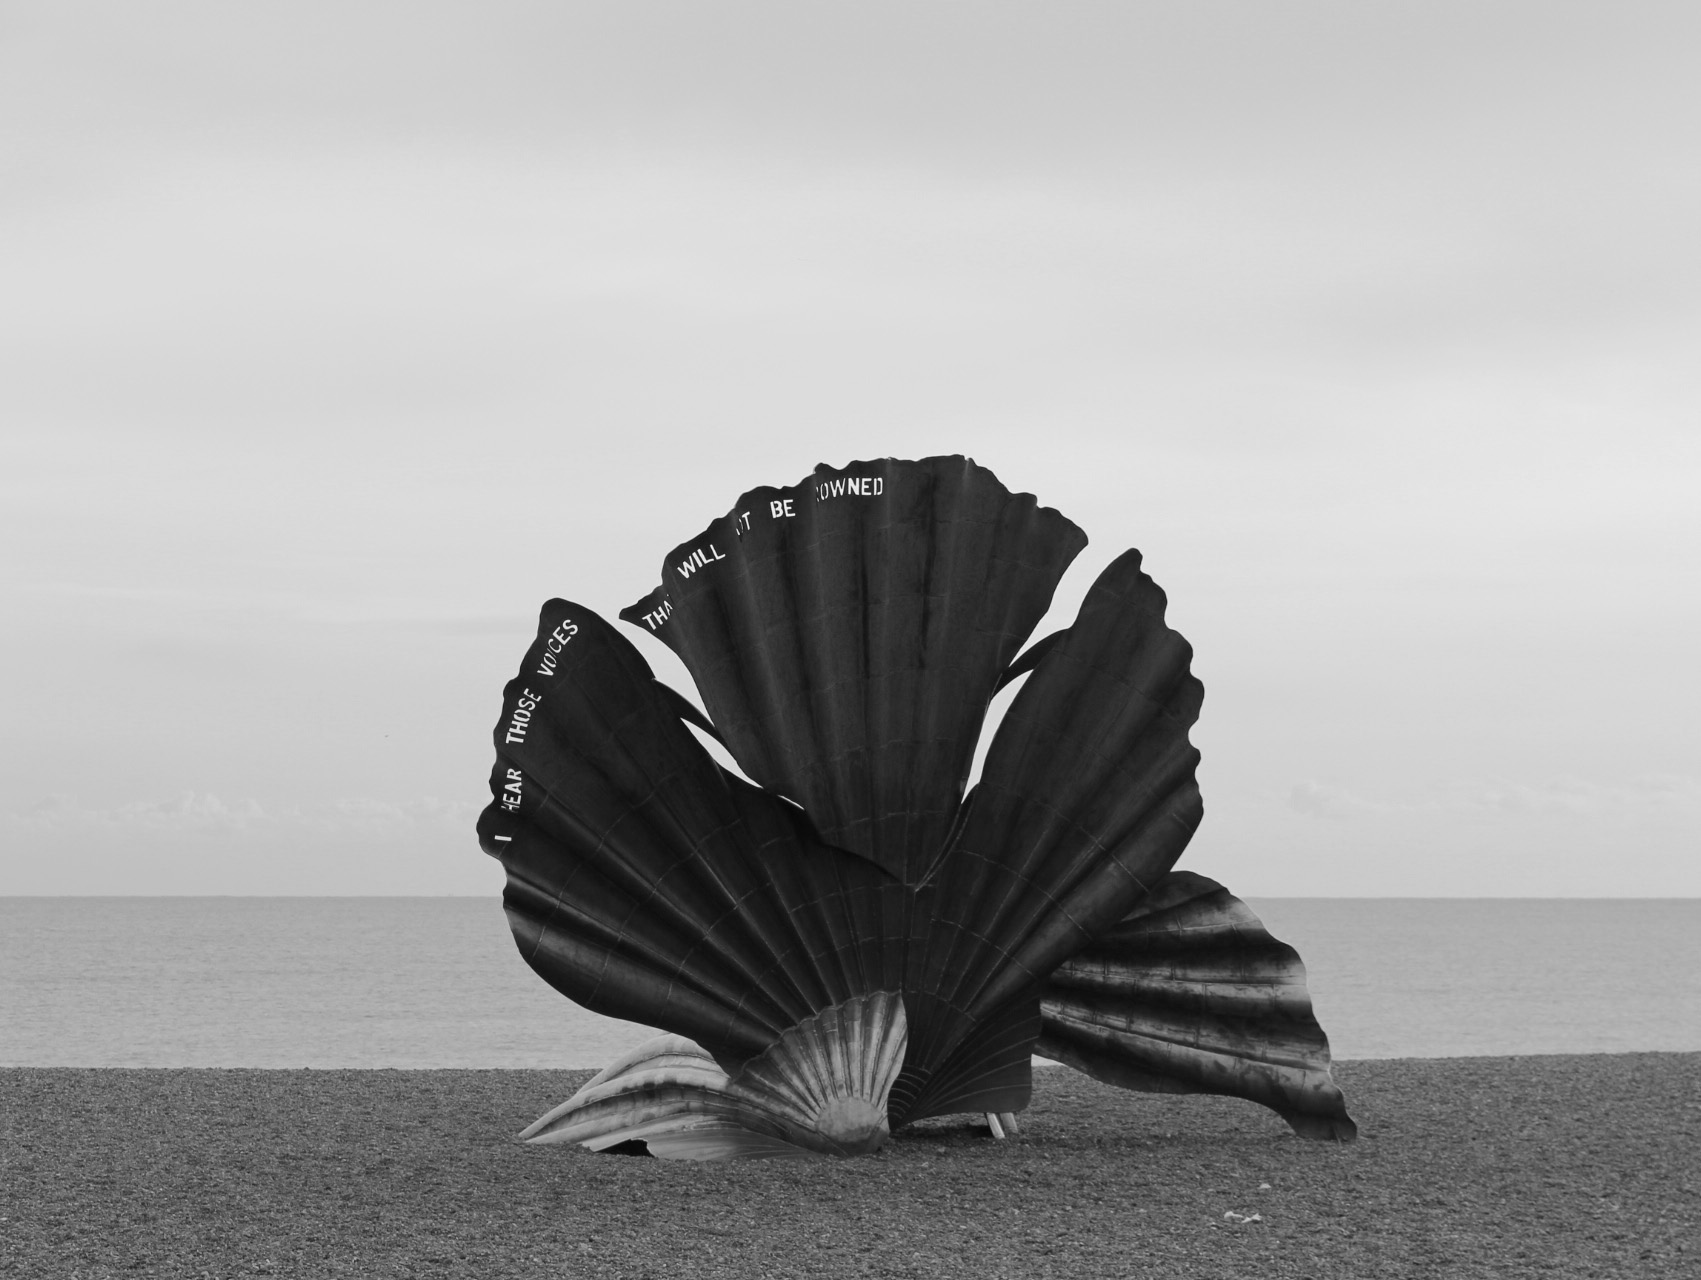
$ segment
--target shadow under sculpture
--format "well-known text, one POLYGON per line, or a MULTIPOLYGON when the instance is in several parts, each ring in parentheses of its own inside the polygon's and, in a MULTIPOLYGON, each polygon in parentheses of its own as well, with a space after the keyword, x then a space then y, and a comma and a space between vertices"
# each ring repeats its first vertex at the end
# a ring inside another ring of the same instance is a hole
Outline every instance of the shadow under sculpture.
POLYGON ((961 456, 823 466, 797 487, 756 489, 664 561, 663 584, 619 616, 667 644, 691 671, 708 716, 657 680, 635 645, 587 607, 552 599, 517 677, 506 686, 481 846, 506 866, 505 907, 523 957, 555 989, 592 1010, 671 1031, 619 1059, 522 1137, 691 1159, 873 1152, 905 1122, 945 1113, 1017 1113, 1028 1105, 1035 1052, 1130 1089, 1229 1094, 1270 1106, 1308 1138, 1355 1137, 1295 951, 1270 937, 1245 905, 1205 877, 1172 870, 1203 814, 1188 735, 1203 699, 1187 643, 1164 623, 1165 597, 1129 550, 1099 575, 1072 626, 1021 651, 1086 536, 1070 521, 961 456), (1025 675, 990 744, 978 785, 963 793, 993 693, 1025 675), (753 785, 718 765, 696 731, 721 741, 753 785))

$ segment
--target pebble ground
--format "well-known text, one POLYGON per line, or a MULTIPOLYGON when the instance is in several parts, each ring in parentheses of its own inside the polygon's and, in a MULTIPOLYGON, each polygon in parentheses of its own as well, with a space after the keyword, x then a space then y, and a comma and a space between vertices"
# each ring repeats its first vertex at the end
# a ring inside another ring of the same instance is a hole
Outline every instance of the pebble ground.
POLYGON ((576 1088, 588 1073, 515 1071, 0 1070, 0 1276, 57 1277, 748 1277, 1344 1277, 1701 1277, 1701 1054, 1642 1054, 1348 1062, 1335 1069, 1363 1135, 1355 1144, 1307 1143, 1255 1105, 1224 1099, 1127 1094, 1063 1068, 1041 1068, 1019 1138, 998 1143, 964 1117, 922 1123, 873 1158, 696 1165, 518 1144, 513 1135, 576 1088))

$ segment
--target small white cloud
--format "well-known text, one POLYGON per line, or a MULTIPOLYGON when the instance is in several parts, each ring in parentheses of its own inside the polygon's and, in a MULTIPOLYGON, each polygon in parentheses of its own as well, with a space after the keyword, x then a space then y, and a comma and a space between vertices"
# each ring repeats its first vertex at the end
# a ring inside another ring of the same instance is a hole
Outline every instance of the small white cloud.
POLYGON ((1652 775, 1640 778, 1602 782, 1562 776, 1534 782, 1497 779, 1477 785, 1469 799, 1476 808, 1515 813, 1553 813, 1591 815, 1688 807, 1701 802, 1701 787, 1696 780, 1673 775, 1652 775))
POLYGON ((1309 780, 1294 784, 1288 794, 1287 803, 1291 809, 1310 816, 1331 819, 1344 817, 1354 813, 1378 811, 1387 807, 1360 796, 1344 788, 1309 780))

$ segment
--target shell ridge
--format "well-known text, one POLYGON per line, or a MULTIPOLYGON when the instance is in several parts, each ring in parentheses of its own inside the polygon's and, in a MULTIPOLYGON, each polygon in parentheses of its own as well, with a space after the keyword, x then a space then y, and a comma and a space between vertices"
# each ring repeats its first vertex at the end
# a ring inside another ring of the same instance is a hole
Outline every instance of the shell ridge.
MULTIPOLYGON (((1038 972, 1048 971, 1106 927, 1102 920, 1121 902, 1124 910, 1146 892, 1147 881, 1135 875, 1116 854, 1098 863, 1088 882, 1057 886, 1057 891, 1033 889, 1033 881, 1011 879, 1009 883, 1031 891, 1026 895, 1007 894, 1005 902, 1016 904, 994 915, 983 937, 1015 935, 1008 946, 996 948, 1003 963, 970 971, 966 965, 954 967, 959 979, 949 995, 953 1005, 972 1014, 1005 1003, 1038 972), (1008 912, 1020 908, 1027 919, 1020 929, 1013 926, 1008 912), (1031 906, 1032 894, 1041 894, 1050 910, 1031 906), (1127 881, 1119 892, 1112 893, 1105 882, 1120 879, 1127 881), (1076 905, 1084 899, 1091 903, 1090 913, 1076 905)), ((1141 833, 1151 827, 1150 821, 1120 843, 1122 848, 1139 842, 1141 833)), ((965 924, 952 944, 960 947, 962 935, 971 932, 965 924)), ((1167 805, 1158 817, 1170 812, 1167 805)))
MULTIPOLYGON (((830 885, 817 885, 814 893, 803 892, 800 888, 789 895, 775 895, 775 905, 789 916, 787 927, 794 940, 789 953, 798 956, 800 966, 806 967, 820 995, 812 1007, 828 1007, 850 998, 852 983, 846 981, 839 942, 829 932, 813 927, 800 917, 823 917, 829 902, 841 900, 847 891, 836 873, 830 885)), ((829 864, 828 870, 835 873, 837 868, 829 864)), ((775 860, 784 867, 785 858, 775 860)))
POLYGON ((677 1060, 682 1063, 694 1059, 703 1059, 708 1057, 696 1043, 683 1036, 664 1034, 646 1041, 622 1054, 583 1085, 563 1107, 584 1096, 606 1081, 628 1071, 640 1062, 651 1060, 677 1060))
POLYGON ((1048 894, 1044 888, 1036 888, 1030 871, 982 852, 965 839, 958 845, 957 874, 946 879, 944 886, 948 907, 939 914, 940 922, 950 921, 955 927, 945 947, 939 950, 929 966, 930 979, 943 998, 967 1015, 972 1007, 973 994, 1013 957, 1013 946, 1006 943, 1010 913, 1029 905, 1033 893, 1048 894), (976 965, 971 962, 976 953, 994 958, 993 963, 976 965), (994 873, 1004 872, 1002 885, 994 873))
MULTIPOLYGON (((852 714, 834 715, 827 709, 842 701, 835 696, 848 681, 838 675, 831 647, 834 585, 827 551, 837 549, 832 527, 822 528, 831 519, 818 499, 805 503, 809 516, 804 527, 810 535, 806 543, 807 556, 793 563, 800 569, 801 584, 807 592, 810 626, 798 630, 805 647, 805 669, 826 674, 827 680, 807 691, 812 767, 805 810, 821 810, 837 843, 868 849, 868 856, 886 866, 872 840, 859 841, 851 837, 859 815, 845 810, 849 798, 839 791, 855 789, 855 780, 846 777, 842 788, 833 786, 829 766, 842 764, 851 750, 845 740, 852 714)), ((854 561, 844 567, 847 574, 861 572, 861 545, 847 538, 842 541, 853 550, 854 561)), ((857 665, 866 665, 866 651, 858 655, 857 665)))
POLYGON ((1224 1071, 1241 1062, 1305 1072, 1311 1065, 1306 1053, 1264 1041, 1256 1041, 1217 1016, 1185 1021, 1179 1016, 1166 1023, 1155 1009, 1137 1020, 1130 1015, 1125 1023, 1100 1020, 1101 1011, 1090 1006, 1046 999, 1046 1022, 1065 1026, 1084 1038, 1100 1039, 1115 1046, 1127 1041, 1139 1041, 1151 1055, 1158 1056, 1171 1049, 1185 1050, 1221 1062, 1224 1071), (1258 1042, 1257 1052, 1247 1052, 1238 1045, 1258 1042))
MULTIPOLYGON (((772 1019, 776 1032, 820 1002, 822 992, 808 990, 802 973, 788 962, 796 952, 796 942, 790 940, 778 944, 768 943, 765 964, 757 960, 744 970, 744 982, 734 1006, 739 1012, 755 1013, 765 1003, 779 1011, 779 1018, 772 1019)), ((717 956, 732 949, 711 944, 720 942, 723 936, 717 932, 723 922, 748 923, 744 913, 736 904, 728 907, 709 932, 693 940, 676 961, 673 981, 690 986, 694 967, 713 962, 717 956)))
MULTIPOLYGON (((1075 828, 1085 831, 1094 827, 1125 828, 1141 821, 1173 790, 1178 776, 1190 775, 1199 763, 1200 755, 1183 734, 1164 741, 1145 741, 1122 756, 1122 763, 1106 768, 1098 784, 1079 788, 1068 809, 1057 808, 1075 828)), ((1118 837, 1112 833, 1098 838, 1107 847, 1118 843, 1118 837)))
MULTIPOLYGON (((1154 743, 1146 734, 1169 711, 1166 704, 1150 701, 1141 693, 1127 701, 1128 713, 1117 721, 1095 725, 1091 736, 1036 729, 1035 734, 1060 747, 1068 737, 1086 748, 1080 753, 1104 764, 1089 777, 1077 777, 1073 786, 1054 784, 1052 789, 1064 792, 1065 799, 1052 805, 1059 813, 1068 812, 1071 821, 1081 826, 1095 821, 1107 798, 1119 797, 1129 789, 1129 775, 1138 775, 1146 762, 1141 755, 1141 749, 1166 751, 1186 748, 1185 731, 1194 721, 1186 720, 1180 743, 1154 743)), ((1060 768, 1032 781, 1043 783, 1071 776, 1060 768)), ((1183 691, 1188 677, 1184 666, 1177 681, 1178 691, 1183 691)))
POLYGON ((821 1098, 825 1099, 833 1081, 844 1081, 848 1092, 860 1094, 863 1074, 856 1050, 863 1047, 861 1019, 847 1018, 841 1009, 824 1016, 817 1026, 815 1037, 819 1044, 819 1052, 817 1082, 821 1098), (830 1034, 826 1018, 831 1016, 830 1034))
POLYGON ((1108 961, 1102 971, 1076 966, 1079 958, 1048 976, 1050 987, 1071 992, 1071 998, 1090 1001, 1095 997, 1107 1001, 1143 1001, 1191 1011, 1210 1010, 1226 1016, 1253 1019, 1292 1020, 1310 1006, 1301 985, 1284 976, 1260 980, 1228 972, 1192 977, 1176 972, 1159 973, 1146 966, 1120 966, 1108 961))
MULTIPOLYGON (((1141 809, 1110 841, 1093 836, 1091 845, 1067 861, 1066 870, 1048 877, 1056 887, 1047 895, 1057 910, 1074 917, 1074 903, 1089 895, 1094 899, 1090 916, 1099 922, 1094 927, 1095 934, 1115 926, 1117 912, 1110 902, 1120 900, 1122 912, 1135 905, 1126 895, 1144 896, 1149 886, 1169 871, 1169 865, 1158 868, 1143 865, 1141 875, 1125 864, 1127 851, 1144 845, 1155 830, 1194 801, 1197 795, 1190 762, 1169 790, 1141 809), (1103 881, 1127 878, 1123 893, 1113 899, 1103 881)), ((1025 940, 1044 922, 1036 913, 1031 926, 1021 934, 1025 940)), ((1177 848, 1169 858, 1170 866, 1181 851, 1177 848)))
MULTIPOLYGON (((1174 767, 1195 768, 1198 755, 1184 735, 1157 748, 1159 757, 1137 755, 1145 730, 1150 728, 1156 716, 1143 718, 1132 726, 1134 734, 1117 735, 1130 749, 1094 753, 1095 759, 1106 762, 1092 777, 1069 787, 1063 796, 1035 794, 1012 783, 993 781, 987 793, 1020 803, 1029 811, 1045 815, 1104 847, 1116 843, 1115 835, 1093 836, 1093 825, 1118 822, 1114 811, 1139 804, 1139 809, 1122 820, 1125 824, 1160 802, 1169 787, 1163 782, 1128 775, 1147 772, 1166 756, 1174 767), (1120 804, 1106 805, 1106 799, 1120 800, 1120 804)), ((1066 731, 1036 731, 1030 736, 1043 737, 1056 749, 1070 736, 1066 731)), ((1028 837, 1028 843, 1054 844, 1062 838, 1047 829, 1039 839, 1028 837)), ((1188 677, 1182 683, 1183 690, 1198 683, 1188 677)), ((1033 771, 1025 769, 1015 776, 1033 778, 1033 771)))
MULTIPOLYGON (((782 935, 781 924, 789 923, 789 914, 784 903, 774 895, 773 865, 764 865, 761 846, 752 850, 752 859, 735 863, 723 861, 713 868, 722 877, 735 867, 743 876, 743 883, 732 883, 729 877, 720 880, 726 902, 725 912, 696 945, 703 949, 717 936, 723 922, 733 924, 743 945, 763 946, 766 940, 782 935)), ((793 988, 794 996, 812 1008, 821 1005, 828 986, 812 966, 802 970, 782 970, 782 979, 793 988)), ((798 949, 798 939, 794 935, 786 946, 786 958, 798 949)), ((774 971, 774 962, 763 973, 774 971)), ((779 865, 784 865, 784 858, 779 858, 779 865)))
POLYGON ((816 940, 820 951, 810 951, 811 962, 823 976, 823 984, 836 1004, 850 998, 851 989, 868 990, 870 985, 861 969, 859 952, 855 945, 854 929, 836 930, 831 926, 835 910, 848 915, 850 894, 835 866, 830 869, 834 877, 831 890, 809 897, 801 896, 792 910, 794 917, 803 917, 795 927, 798 938, 816 940))
POLYGON ((1177 870, 1170 873, 1141 905, 1127 917, 1125 923, 1133 926, 1144 917, 1184 907, 1199 900, 1228 892, 1221 884, 1196 872, 1177 870))
POLYGON ((1234 938, 1248 945, 1284 945, 1276 941, 1243 903, 1233 900, 1241 915, 1226 924, 1208 914, 1212 910, 1211 903, 1198 899, 1191 899, 1186 902, 1135 918, 1129 918, 1114 931, 1114 939, 1120 947, 1159 946, 1172 948, 1217 946, 1226 938, 1234 938))
POLYGON ((882 1144, 889 1131, 885 1119, 887 1096, 898 1069, 896 1061, 887 1062, 883 1082, 874 1079, 874 1088, 864 1092, 863 1081, 871 1078, 860 1067, 853 1069, 843 1054, 853 1027, 871 1018, 891 1025, 899 1035, 905 1022, 903 1000, 891 998, 891 993, 874 992, 822 1011, 787 1031, 772 1047, 746 1065, 732 1080, 728 1090, 735 1095, 767 1100, 762 1104, 786 1115, 802 1132, 791 1135, 793 1141, 838 1152, 865 1150, 882 1144))
MULTIPOLYGON (((1012 952, 999 926, 1002 921, 1000 908, 994 904, 990 917, 983 919, 970 911, 984 899, 965 897, 960 901, 964 913, 951 921, 956 926, 947 937, 946 944, 927 966, 929 985, 943 1002, 963 1019, 972 1018, 975 996, 1012 960, 1012 952)), ((1025 878, 1012 877, 1002 888, 1001 897, 1021 892, 1027 883, 1025 878)), ((966 849, 965 863, 972 857, 992 868, 997 864, 966 849)))
POLYGON ((978 1025, 971 1025, 955 1036, 948 1049, 920 1072, 906 1065, 905 1078, 912 1082, 905 1095, 893 1107, 893 1122, 899 1124, 933 1115, 965 1111, 1018 1111, 1026 1108, 1032 1092, 1031 1054, 1040 1026, 1038 994, 1000 1008, 978 1025))
MULTIPOLYGON (((777 630, 771 618, 760 634, 764 643, 747 642, 735 649, 736 661, 742 662, 755 678, 740 682, 740 687, 748 687, 757 698, 753 699, 754 722, 764 726, 763 732, 748 734, 746 751, 761 752, 764 771, 770 786, 782 794, 791 794, 776 756, 781 751, 796 752, 794 721, 782 714, 790 696, 779 670, 778 655, 767 642, 777 630)), ((748 617, 761 618, 758 583, 752 556, 746 552, 743 571, 734 577, 733 585, 748 617)), ((795 585, 784 573, 773 576, 784 598, 777 613, 782 618, 796 615, 795 585)), ((776 532, 776 551, 782 551, 792 536, 792 526, 782 524, 776 532)), ((723 612, 729 619, 739 614, 723 602, 723 612)))
MULTIPOLYGON (((957 510, 941 513, 942 504, 950 502, 937 475, 930 473, 925 490, 928 524, 936 533, 922 555, 922 589, 916 650, 923 669, 931 666, 942 643, 953 633, 954 575, 960 544, 961 522, 950 518, 957 510)), ((941 699, 929 705, 915 707, 915 716, 924 722, 931 741, 949 735, 949 728, 939 723, 949 715, 941 699)), ((906 884, 918 879, 937 850, 929 848, 912 851, 921 858, 906 857, 903 873, 906 884)), ((959 494, 965 491, 973 476, 966 466, 959 469, 959 494)))
POLYGON ((847 1030, 839 1010, 828 1010, 819 1015, 809 1030, 805 1051, 798 1056, 799 1074, 806 1083, 806 1088, 799 1090, 808 1105, 817 1110, 826 1106, 838 1082, 847 1092, 854 1093, 856 1082, 847 1059, 843 1037, 847 1030))
MULTIPOLYGON (((811 895, 799 895, 797 911, 809 922, 798 930, 800 938, 818 941, 823 957, 834 956, 833 969, 839 973, 838 985, 844 993, 832 1003, 842 1003, 854 990, 869 991, 882 985, 877 975, 869 972, 865 962, 865 940, 871 936, 871 926, 882 917, 876 904, 873 920, 858 920, 859 907, 866 911, 872 889, 877 899, 880 890, 872 885, 854 888, 846 878, 853 867, 874 867, 872 863, 845 853, 848 862, 838 858, 815 861, 817 879, 826 891, 811 895)), ((793 867, 793 859, 780 859, 781 866, 793 867)), ((890 883, 884 872, 877 872, 883 883, 890 883)), ((872 928, 872 935, 878 939, 879 928, 872 928)))
MULTIPOLYGON (((747 989, 755 976, 741 954, 724 952, 711 957, 712 968, 699 967, 687 976, 681 973, 692 958, 692 950, 670 954, 660 938, 690 938, 714 928, 702 908, 687 909, 675 896, 659 892, 660 880, 645 885, 641 877, 631 877, 636 886, 647 890, 641 897, 626 895, 625 912, 612 927, 568 901, 565 892, 584 871, 593 869, 606 881, 607 860, 585 861, 563 883, 561 891, 556 894, 551 917, 555 920, 575 920, 575 932, 605 939, 608 946, 634 954, 685 987, 726 1003, 732 993, 747 989), (633 921, 648 916, 648 929, 638 929, 633 921)), ((775 1022, 772 1009, 764 1020, 775 1022)))
POLYGON ((1187 824, 1177 816, 1190 805, 1197 805, 1198 791, 1190 776, 1179 781, 1171 802, 1156 809, 1139 828, 1127 833, 1096 868, 1091 878, 1071 887, 1064 897, 1058 925, 1067 922, 1076 929, 1080 941, 1059 955, 1062 947, 1055 938, 1048 938, 1043 927, 1022 944, 1024 953, 1047 952, 1056 957, 1046 967, 1053 967, 1114 926, 1116 909, 1128 910, 1168 873, 1197 824, 1187 824), (1120 890, 1113 891, 1108 882, 1123 881, 1120 890))

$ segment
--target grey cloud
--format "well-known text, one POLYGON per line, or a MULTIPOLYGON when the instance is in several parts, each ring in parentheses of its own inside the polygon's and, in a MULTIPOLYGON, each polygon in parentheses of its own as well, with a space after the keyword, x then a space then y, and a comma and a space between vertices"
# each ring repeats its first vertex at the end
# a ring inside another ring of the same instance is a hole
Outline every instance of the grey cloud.
POLYGON ((1297 783, 1290 789, 1287 799, 1288 807, 1297 812, 1318 818, 1335 819, 1351 815, 1383 811, 1386 807, 1367 800, 1342 787, 1323 784, 1312 780, 1297 783))
POLYGON ((1618 780, 1587 780, 1567 775, 1530 781, 1499 778, 1440 780, 1424 788, 1390 789, 1377 796, 1367 796, 1343 786, 1310 780, 1295 783, 1286 794, 1286 807, 1297 813, 1322 819, 1379 818, 1388 816, 1451 815, 1462 819, 1523 815, 1566 814, 1594 816, 1630 813, 1651 815, 1687 812, 1701 817, 1701 780, 1664 774, 1618 780))

